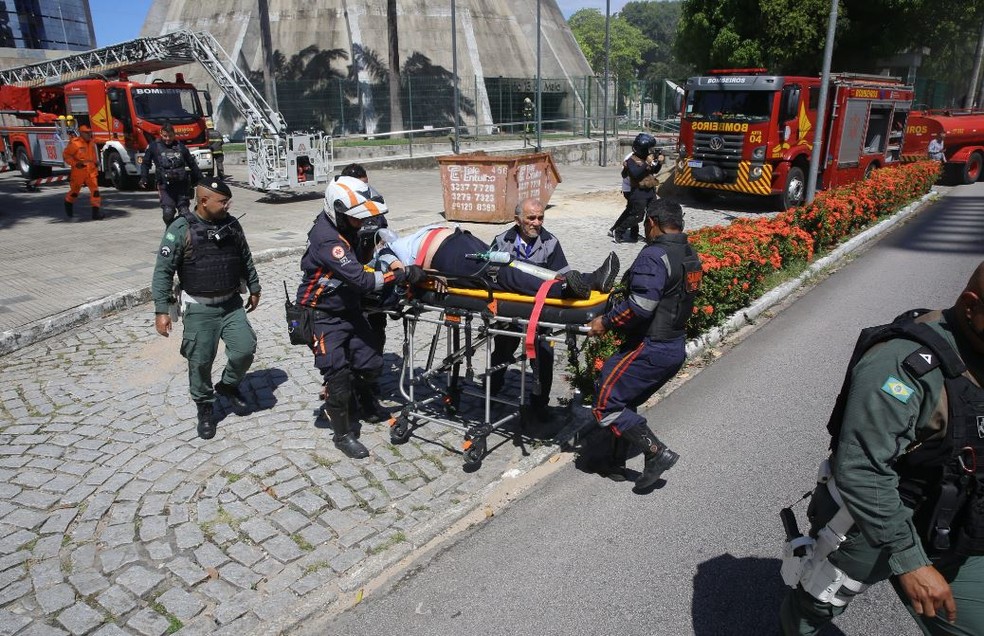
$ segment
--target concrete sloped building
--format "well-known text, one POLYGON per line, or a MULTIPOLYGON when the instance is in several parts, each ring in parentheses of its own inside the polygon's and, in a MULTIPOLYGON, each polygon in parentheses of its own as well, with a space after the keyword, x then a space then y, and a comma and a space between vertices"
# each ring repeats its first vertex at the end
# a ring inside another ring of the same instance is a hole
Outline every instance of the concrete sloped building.
MULTIPOLYGON (((409 96, 404 88, 403 122, 390 128, 386 73, 388 65, 386 0, 268 0, 272 48, 288 59, 309 47, 301 89, 307 97, 320 96, 326 107, 338 111, 315 123, 334 132, 376 132, 432 125, 451 125, 451 71, 453 67, 450 0, 396 0, 400 63, 405 69, 409 59, 417 73, 446 86, 443 92, 432 88, 432 104, 421 103, 420 92, 409 96), (335 87, 347 76, 350 89, 343 97, 335 87), (354 73, 349 66, 358 63, 354 73)), ((504 121, 515 121, 523 97, 534 95, 536 71, 536 24, 537 0, 456 0, 457 64, 460 90, 465 99, 461 109, 462 122, 490 128, 504 121), (507 105, 502 97, 504 87, 510 97, 507 105)), ((140 33, 147 38, 180 29, 209 31, 244 71, 261 71, 263 56, 258 2, 155 0, 140 33)), ((597 100, 597 86, 590 86, 592 72, 554 0, 541 0, 541 69, 544 119, 584 114, 586 100, 597 100)), ((241 125, 241 118, 221 96, 203 68, 191 65, 178 70, 199 87, 211 86, 218 128, 234 133, 241 125)), ((288 91, 277 101, 290 126, 315 126, 313 122, 291 112, 299 99, 288 91)), ((411 71, 409 93, 421 85, 421 77, 411 71)), ((162 76, 172 76, 173 71, 162 71, 162 76)), ((277 90, 285 93, 282 80, 277 90)))

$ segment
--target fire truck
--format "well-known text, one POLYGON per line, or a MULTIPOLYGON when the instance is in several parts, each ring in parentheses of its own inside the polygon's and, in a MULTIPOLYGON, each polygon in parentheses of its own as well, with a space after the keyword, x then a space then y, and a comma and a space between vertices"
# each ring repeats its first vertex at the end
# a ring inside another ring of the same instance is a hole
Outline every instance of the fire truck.
POLYGON ((250 187, 263 191, 275 191, 328 183, 330 170, 330 139, 319 133, 291 133, 280 113, 273 110, 209 32, 178 31, 153 38, 143 38, 26 66, 0 70, 0 110, 25 121, 24 125, 0 126, 0 136, 17 168, 27 177, 43 176, 55 167, 64 167, 60 154, 70 136, 83 122, 91 127, 100 150, 102 175, 119 188, 131 187, 137 178, 143 151, 165 122, 174 124, 177 137, 186 142, 202 168, 211 168, 211 156, 207 148, 205 119, 212 114, 211 98, 205 93, 205 109, 198 91, 178 74, 174 82, 155 80, 147 85, 128 81, 130 77, 197 62, 206 70, 229 101, 244 117, 250 187))
POLYGON ((57 85, 31 87, 0 84, 0 112, 24 120, 24 125, 0 126, 0 136, 9 148, 16 166, 24 177, 29 179, 48 176, 54 168, 64 168, 62 150, 80 125, 90 126, 100 154, 100 177, 120 190, 131 189, 136 185, 143 153, 154 139, 158 138, 162 126, 169 122, 174 126, 176 138, 187 146, 200 169, 211 171, 212 159, 207 146, 205 116, 197 90, 178 73, 175 81, 144 84, 130 81, 122 71, 116 80, 97 78, 77 80, 57 85))
POLYGON ((818 77, 768 75, 764 69, 727 69, 688 79, 682 108, 675 184, 690 188, 696 197, 705 198, 714 192, 734 192, 775 198, 782 209, 803 204, 816 127, 822 125, 821 165, 818 171, 818 188, 829 188, 864 179, 872 170, 900 160, 914 90, 897 79, 885 76, 841 74, 831 75, 826 116, 820 125, 817 119, 821 82, 818 77))
POLYGON ((944 177, 949 183, 970 184, 979 180, 984 169, 984 110, 927 110, 913 112, 909 118, 903 149, 903 161, 923 160, 927 158, 929 141, 938 134, 944 134, 944 177))

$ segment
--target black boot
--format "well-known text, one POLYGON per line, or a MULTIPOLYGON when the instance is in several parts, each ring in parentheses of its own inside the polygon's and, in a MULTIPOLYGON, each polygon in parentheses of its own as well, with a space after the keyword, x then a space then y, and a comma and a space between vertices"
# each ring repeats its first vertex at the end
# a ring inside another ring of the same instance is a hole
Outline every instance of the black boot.
POLYGON ((642 448, 645 460, 643 473, 635 482, 636 489, 644 490, 655 484, 666 470, 670 469, 679 460, 679 455, 671 450, 657 438, 644 422, 621 433, 624 438, 642 448))
POLYGON ((590 297, 592 289, 591 280, 591 275, 584 274, 576 270, 569 270, 565 276, 565 284, 563 293, 563 297, 568 298, 587 299, 590 297))
POLYGON ((391 414, 384 409, 378 400, 378 384, 379 372, 356 373, 353 392, 358 403, 361 421, 372 423, 378 423, 390 419, 391 414))
POLYGON ((65 213, 68 218, 73 218, 74 214, 73 203, 69 201, 64 201, 64 209, 65 213))
POLYGON ((91 216, 92 220, 100 220, 104 219, 104 215, 102 214, 99 206, 93 206, 91 210, 91 216))
POLYGON ((226 398, 236 410, 244 410, 248 408, 248 404, 245 398, 237 386, 235 386, 219 382, 214 387, 216 393, 226 398))
POLYGON ((330 423, 334 433, 333 440, 334 445, 348 457, 354 459, 363 459, 369 456, 369 450, 359 442, 350 430, 348 413, 346 409, 331 408, 326 405, 322 410, 322 414, 330 423))
POLYGON ((212 439, 216 433, 216 424, 213 415, 213 407, 212 403, 206 403, 197 403, 197 432, 199 437, 206 440, 212 439))
POLYGON ((592 289, 604 293, 609 293, 613 287, 620 268, 620 261, 615 253, 612 251, 599 267, 590 276, 592 289))

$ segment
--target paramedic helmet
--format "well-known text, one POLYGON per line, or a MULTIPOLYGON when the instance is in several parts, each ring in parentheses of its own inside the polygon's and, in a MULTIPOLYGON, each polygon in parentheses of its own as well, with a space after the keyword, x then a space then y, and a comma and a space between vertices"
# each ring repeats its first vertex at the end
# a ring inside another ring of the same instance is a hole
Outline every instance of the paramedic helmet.
POLYGON ((640 133, 635 138, 632 144, 633 153, 642 158, 646 157, 650 154, 657 143, 656 139, 651 135, 647 133, 640 133))
POLYGON ((347 216, 364 222, 387 213, 388 209, 381 195, 374 189, 366 183, 357 178, 346 176, 336 176, 326 189, 325 196, 324 210, 327 216, 339 227, 343 227, 343 217, 347 216))

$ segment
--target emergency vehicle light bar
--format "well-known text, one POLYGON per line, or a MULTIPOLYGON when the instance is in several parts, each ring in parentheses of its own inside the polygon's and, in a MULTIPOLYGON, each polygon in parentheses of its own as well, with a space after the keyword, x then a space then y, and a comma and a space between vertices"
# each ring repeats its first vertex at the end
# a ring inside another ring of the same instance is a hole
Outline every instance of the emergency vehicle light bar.
POLYGON ((733 69, 713 69, 708 71, 708 74, 714 75, 729 74, 763 74, 767 73, 767 68, 735 68, 733 69))

